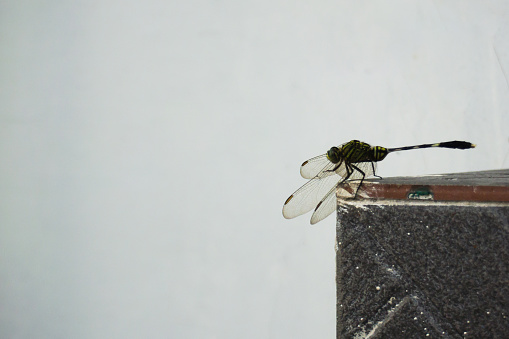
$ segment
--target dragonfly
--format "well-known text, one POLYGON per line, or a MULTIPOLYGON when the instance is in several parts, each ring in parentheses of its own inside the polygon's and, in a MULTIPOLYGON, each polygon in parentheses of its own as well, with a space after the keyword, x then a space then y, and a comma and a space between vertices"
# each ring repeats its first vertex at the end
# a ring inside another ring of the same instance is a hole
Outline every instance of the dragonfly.
POLYGON ((352 140, 346 143, 330 148, 326 153, 305 161, 300 168, 301 177, 310 180, 297 190, 285 201, 282 212, 285 219, 291 219, 306 213, 314 209, 310 222, 315 224, 330 215, 336 208, 336 195, 343 198, 355 198, 365 178, 374 176, 382 178, 376 175, 376 163, 383 160, 391 152, 435 147, 439 148, 460 149, 464 150, 476 147, 476 145, 465 141, 452 141, 395 148, 387 148, 380 146, 374 146, 358 140, 352 140))

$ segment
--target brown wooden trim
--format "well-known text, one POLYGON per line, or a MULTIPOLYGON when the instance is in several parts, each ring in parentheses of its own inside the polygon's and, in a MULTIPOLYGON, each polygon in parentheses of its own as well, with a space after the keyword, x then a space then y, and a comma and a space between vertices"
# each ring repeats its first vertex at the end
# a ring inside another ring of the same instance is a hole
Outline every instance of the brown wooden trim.
MULTIPOLYGON (((464 186, 442 185, 403 185, 393 184, 365 183, 362 188, 359 195, 366 199, 382 199, 411 200, 421 200, 419 199, 410 199, 408 194, 422 192, 421 198, 425 200, 444 201, 467 201, 490 202, 509 202, 509 188, 501 186, 464 186), (426 189, 431 194, 425 195, 426 189)), ((419 197, 419 194, 413 194, 414 196, 419 197)))

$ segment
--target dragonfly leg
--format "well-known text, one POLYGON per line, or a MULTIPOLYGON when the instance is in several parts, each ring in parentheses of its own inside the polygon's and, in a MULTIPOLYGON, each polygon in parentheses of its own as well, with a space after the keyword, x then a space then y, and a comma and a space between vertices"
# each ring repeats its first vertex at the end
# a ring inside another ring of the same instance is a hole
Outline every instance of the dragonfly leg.
POLYGON ((346 174, 346 175, 338 184, 338 185, 343 183, 348 180, 353 173, 353 170, 349 164, 345 164, 346 174))
POLYGON ((363 182, 365 177, 365 173, 356 166, 352 164, 350 164, 351 166, 352 167, 358 171, 358 172, 362 174, 362 178, 359 185, 356 190, 353 198, 355 199, 357 195, 358 191, 360 188, 363 182))
POLYGON ((325 172, 334 172, 342 165, 343 161, 341 161, 335 166, 334 167, 334 168, 330 170, 326 170, 325 172))
POLYGON ((346 174, 343 179, 339 182, 338 182, 337 186, 338 186, 344 183, 350 178, 354 171, 351 166, 350 164, 346 163, 345 162, 345 166, 346 174))
POLYGON ((380 178, 378 179, 383 179, 381 176, 377 175, 376 175, 375 171, 375 167, 374 162, 371 162, 373 172, 373 176, 380 178))

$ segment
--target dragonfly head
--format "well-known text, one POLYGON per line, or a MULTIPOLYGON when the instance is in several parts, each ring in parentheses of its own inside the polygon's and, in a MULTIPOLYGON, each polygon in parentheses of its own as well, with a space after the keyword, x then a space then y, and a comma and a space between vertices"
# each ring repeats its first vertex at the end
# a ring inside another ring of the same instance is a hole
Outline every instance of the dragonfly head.
POLYGON ((328 160, 335 164, 341 161, 342 160, 342 156, 341 151, 338 147, 333 147, 327 152, 327 156, 328 160))

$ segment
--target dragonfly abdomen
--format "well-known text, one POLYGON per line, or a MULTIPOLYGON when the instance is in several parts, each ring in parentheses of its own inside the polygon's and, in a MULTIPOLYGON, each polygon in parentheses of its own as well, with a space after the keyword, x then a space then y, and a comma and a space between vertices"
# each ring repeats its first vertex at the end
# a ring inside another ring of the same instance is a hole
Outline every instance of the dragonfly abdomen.
POLYGON ((387 156, 388 152, 387 148, 386 148, 379 146, 374 146, 373 148, 372 146, 372 151, 373 157, 372 161, 373 161, 377 162, 382 160, 387 156))

